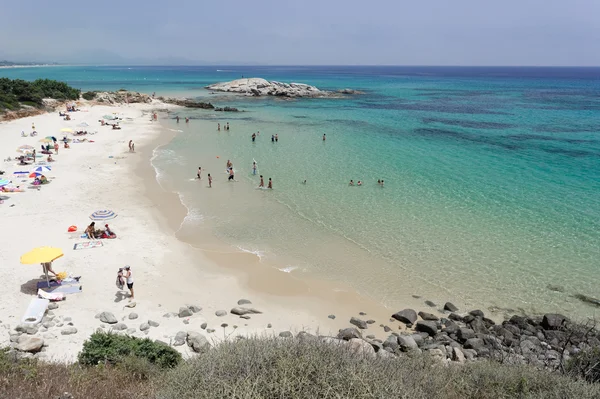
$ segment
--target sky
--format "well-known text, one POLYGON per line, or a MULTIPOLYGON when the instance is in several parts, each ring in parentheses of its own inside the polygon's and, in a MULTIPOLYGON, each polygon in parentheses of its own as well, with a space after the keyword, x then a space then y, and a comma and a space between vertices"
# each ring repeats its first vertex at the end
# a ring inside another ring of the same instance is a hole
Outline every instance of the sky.
POLYGON ((291 2, 285 0, 205 1, 172 0, 161 2, 154 0, 106 0, 102 2, 79 1, 60 3, 43 0, 0 1, 0 60, 96 64, 206 65, 211 64, 300 65, 467 65, 600 66, 600 0, 370 0, 303 0, 291 2))

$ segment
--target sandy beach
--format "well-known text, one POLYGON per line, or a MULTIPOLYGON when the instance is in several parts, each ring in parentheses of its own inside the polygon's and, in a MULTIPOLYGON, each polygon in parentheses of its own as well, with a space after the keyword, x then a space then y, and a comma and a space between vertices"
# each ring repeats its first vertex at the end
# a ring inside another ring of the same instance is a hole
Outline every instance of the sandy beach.
MULTIPOLYGON (((53 263, 54 271, 81 277, 82 292, 68 295, 52 312, 55 326, 47 328, 40 325, 38 335, 44 339, 46 349, 38 356, 57 361, 74 361, 84 341, 99 328, 110 332, 111 326, 95 318, 100 312, 110 312, 128 328, 121 332, 171 343, 177 331, 199 331, 213 342, 239 335, 278 334, 283 331, 306 331, 335 335, 339 328, 349 327, 350 316, 376 320, 376 324, 366 332, 382 338, 387 336, 380 324, 390 324, 389 317, 393 312, 349 292, 335 291, 320 283, 296 280, 287 274, 255 266, 244 271, 244 266, 258 263, 253 255, 242 253, 214 253, 192 247, 178 240, 175 234, 186 213, 176 194, 166 192, 158 185, 151 161, 154 149, 170 140, 174 133, 151 120, 151 111, 160 108, 159 119, 168 117, 163 103, 122 105, 117 108, 80 102, 80 112, 71 113, 72 120, 64 121, 57 112, 1 123, 2 159, 16 156, 16 147, 26 144, 39 148, 39 139, 48 136, 56 136, 60 141, 62 128, 82 129, 76 126, 83 122, 89 123, 87 142, 72 143, 69 149, 60 148, 46 175, 51 183, 36 189, 26 188, 24 192, 2 194, 8 197, 0 207, 0 216, 5 227, 0 233, 3 245, 0 251, 1 267, 4 283, 0 298, 0 320, 6 332, 0 335, 0 346, 9 346, 10 334, 19 323, 30 301, 36 294, 36 283, 43 278, 41 265, 21 265, 19 256, 36 247, 49 246, 61 248, 65 255, 53 263), (108 208, 119 215, 107 222, 117 235, 116 239, 102 240, 102 247, 74 250, 74 244, 90 241, 80 237, 89 223, 91 212, 108 208), (117 270, 130 264, 134 279, 135 299, 131 302, 126 291, 120 291, 115 285, 117 270), (249 299, 252 307, 262 312, 246 320, 229 313, 240 299, 249 299), (114 114, 121 118, 121 130, 113 130, 97 122, 106 114, 114 114), (201 307, 202 311, 183 318, 173 315, 186 305, 201 307), (37 137, 21 137, 20 131, 30 132, 33 123, 38 131, 37 137), (78 333, 63 335, 60 331, 72 325, 78 333), (157 326, 141 332, 140 326, 148 321, 157 326), (128 140, 135 142, 135 153, 128 152, 128 140), (72 224, 78 227, 73 234, 67 231, 72 224), (228 311, 226 316, 215 315, 220 310, 228 311), (359 317, 359 310, 368 313, 359 317), (133 309, 125 306, 135 302, 133 309), (327 317, 336 314, 335 320, 327 317)), ((31 180, 13 175, 14 171, 33 170, 32 166, 19 166, 15 160, 2 162, 4 177, 23 187, 28 187, 31 180)), ((185 354, 192 352, 186 345, 177 348, 185 354)))

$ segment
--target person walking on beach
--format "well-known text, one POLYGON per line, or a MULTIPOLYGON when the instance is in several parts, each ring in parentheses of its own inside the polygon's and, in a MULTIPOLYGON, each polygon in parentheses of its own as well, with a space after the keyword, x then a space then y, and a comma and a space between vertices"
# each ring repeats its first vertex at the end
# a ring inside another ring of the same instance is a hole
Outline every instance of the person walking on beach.
POLYGON ((253 175, 256 175, 257 169, 257 165, 255 161, 253 161, 252 169, 253 173, 253 175))
POLYGON ((129 140, 128 146, 129 148, 129 152, 132 152, 132 144, 133 140, 129 140))
POLYGON ((263 175, 260 175, 260 179, 259 188, 264 188, 264 182, 263 175))
POLYGON ((197 177, 200 181, 201 179, 201 174, 202 170, 200 166, 198 168, 197 177))
POLYGON ((130 300, 134 299, 134 291, 133 286, 134 284, 131 270, 129 265, 125 265, 125 275, 127 286, 127 287, 130 291, 130 300))
POLYGON ((54 149, 56 154, 58 154, 59 150, 59 146, 57 142, 55 142, 54 145, 54 149))
POLYGON ((228 180, 231 181, 235 181, 234 178, 234 172, 233 168, 230 168, 229 171, 229 175, 228 180))
POLYGON ((132 141, 131 147, 131 151, 134 152, 135 152, 135 145, 132 141))
POLYGON ((272 182, 271 178, 269 178, 268 184, 267 188, 269 189, 273 189, 272 182))
POLYGON ((275 141, 278 142, 278 134, 275 134, 275 141))
POLYGON ((36 161, 36 151, 37 150, 33 149, 33 154, 32 152, 33 160, 34 165, 36 161))
POLYGON ((209 172, 208 177, 209 188, 212 188, 212 178, 209 172))

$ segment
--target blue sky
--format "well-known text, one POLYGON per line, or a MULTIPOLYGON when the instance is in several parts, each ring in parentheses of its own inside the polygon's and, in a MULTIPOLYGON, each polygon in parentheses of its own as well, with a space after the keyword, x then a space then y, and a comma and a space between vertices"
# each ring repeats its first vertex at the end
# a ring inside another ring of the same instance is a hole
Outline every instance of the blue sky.
POLYGON ((244 63, 248 64, 409 65, 600 65, 600 0, 441 0, 405 1, 307 0, 294 2, 263 0, 192 1, 172 0, 163 2, 131 0, 92 2, 81 1, 57 3, 44 0, 0 1, 0 59, 91 63, 206 64, 244 63))

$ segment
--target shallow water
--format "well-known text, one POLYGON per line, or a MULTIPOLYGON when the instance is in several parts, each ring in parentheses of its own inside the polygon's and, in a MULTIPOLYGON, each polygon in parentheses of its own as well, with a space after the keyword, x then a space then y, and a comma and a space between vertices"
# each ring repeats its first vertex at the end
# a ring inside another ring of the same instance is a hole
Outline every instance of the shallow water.
POLYGON ((237 106, 247 112, 222 114, 204 110, 182 110, 179 115, 192 117, 190 124, 168 121, 168 127, 182 131, 154 159, 162 184, 178 192, 190 212, 180 233, 188 241, 210 231, 235 248, 253 252, 291 274, 303 273, 345 283, 389 306, 400 305, 402 297, 414 293, 439 301, 450 299, 465 303, 535 311, 558 310, 592 316, 594 309, 569 296, 578 293, 600 298, 598 283, 600 251, 600 69, 438 68, 310 68, 306 67, 166 68, 91 68, 32 68, 23 73, 27 79, 44 73, 56 79, 62 73, 83 88, 123 88, 210 97, 217 105, 237 106), (364 90, 366 94, 344 99, 281 100, 211 96, 200 87, 212 82, 237 78, 242 74, 284 81, 298 81, 329 89, 352 88, 364 90), (274 190, 257 190, 258 177, 251 174, 252 159, 258 161, 259 173, 274 180, 274 190), (193 179, 199 165, 214 178, 213 190, 193 179), (234 162, 237 182, 228 184, 224 166, 228 158, 234 162), (232 130, 217 132, 215 124, 229 121, 232 130), (362 187, 348 187, 349 179, 364 181, 362 187), (563 286, 564 292, 549 291, 547 285, 563 286), (261 131, 256 143, 251 143, 250 134, 261 131), (280 141, 272 144, 270 136, 277 133, 280 141), (375 181, 385 179, 384 189, 375 181))

